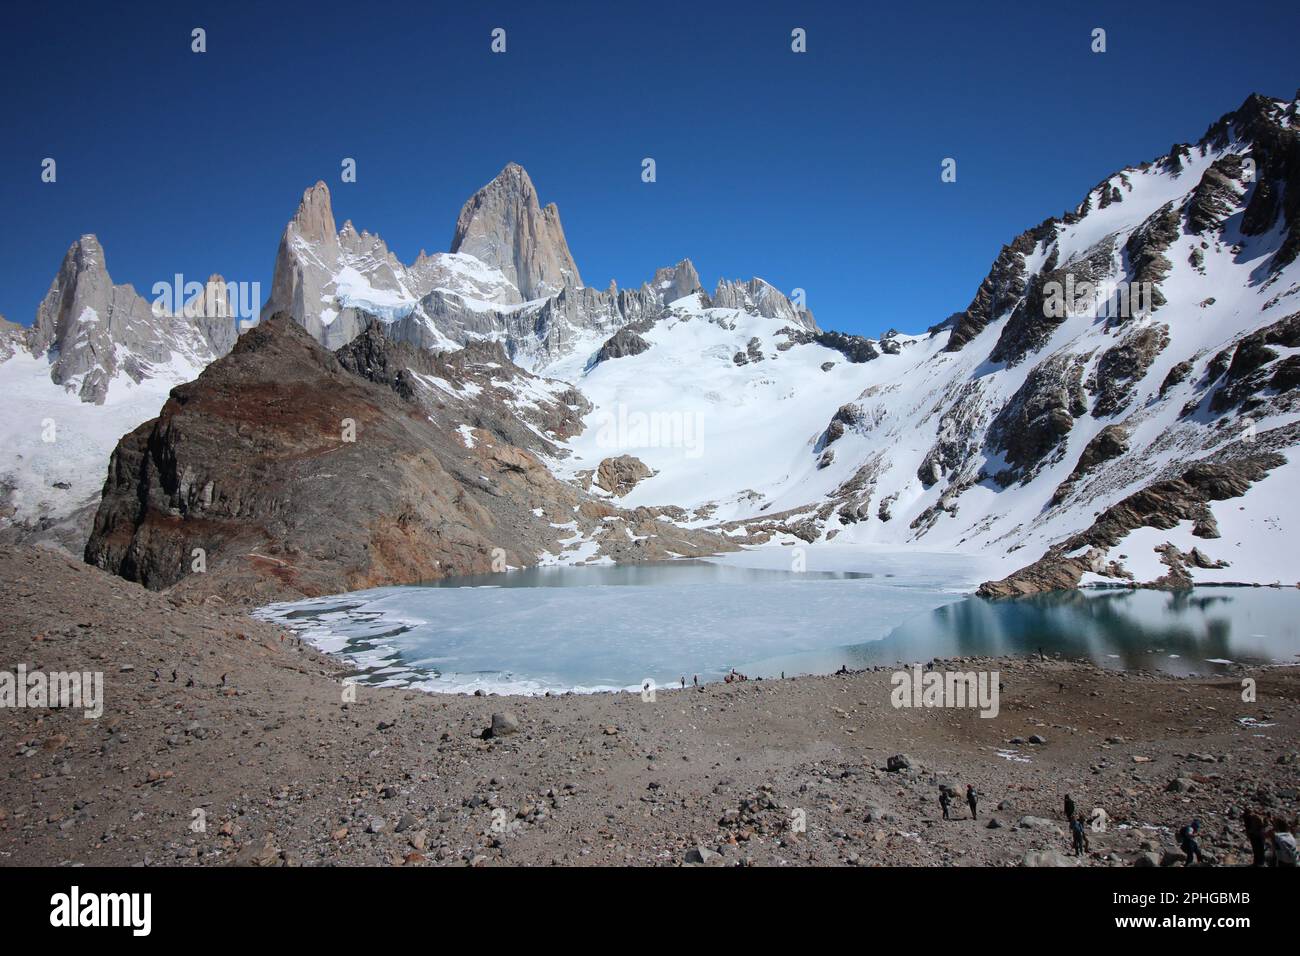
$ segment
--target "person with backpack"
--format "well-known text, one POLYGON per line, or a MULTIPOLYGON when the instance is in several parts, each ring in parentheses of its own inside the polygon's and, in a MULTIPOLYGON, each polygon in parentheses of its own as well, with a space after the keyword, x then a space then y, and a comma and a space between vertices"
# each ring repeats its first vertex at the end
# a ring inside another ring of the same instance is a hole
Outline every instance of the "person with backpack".
POLYGON ((1297 842, 1292 830, 1294 826, 1283 817, 1279 816, 1274 818, 1272 843, 1274 852, 1272 864, 1276 867, 1295 867, 1300 864, 1297 860, 1297 842))
POLYGON ((939 801, 942 809, 942 818, 949 821, 950 817, 949 812, 951 800, 947 786, 941 786, 940 789, 939 801))
POLYGON ((1184 866, 1189 866, 1194 860, 1199 863, 1204 862, 1201 850, 1196 839, 1200 826, 1200 819, 1194 819, 1191 823, 1183 827, 1178 834, 1179 845, 1185 855, 1184 866))
POLYGON ((966 790, 966 800, 970 809, 972 821, 977 819, 977 805, 978 795, 973 786, 974 785, 968 784, 966 790))
POLYGON ((1087 837, 1085 828, 1081 817, 1073 817, 1070 822, 1070 829, 1072 834, 1074 855, 1078 857, 1083 855, 1087 848, 1087 837))

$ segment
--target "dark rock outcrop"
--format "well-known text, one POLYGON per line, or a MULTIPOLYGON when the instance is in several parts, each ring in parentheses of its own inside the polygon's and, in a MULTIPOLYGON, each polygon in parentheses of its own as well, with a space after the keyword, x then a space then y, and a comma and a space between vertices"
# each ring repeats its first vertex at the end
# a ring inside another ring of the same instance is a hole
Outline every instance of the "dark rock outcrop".
POLYGON ((632 329, 624 327, 604 342, 596 354, 594 362, 597 364, 604 361, 640 354, 650 349, 650 344, 632 329))
POLYGON ((1130 261, 1133 273, 1132 283, 1151 285, 1150 304, 1153 312, 1166 302, 1158 286, 1167 276, 1172 264, 1165 254, 1180 234, 1181 213, 1172 202, 1162 207, 1132 233, 1125 245, 1125 251, 1130 261))
POLYGON ((1023 297, 1013 311, 989 357, 991 361, 1014 365, 1024 360, 1026 356, 1044 346, 1058 326, 1067 318, 1067 314, 1059 314, 1051 307, 1054 296, 1060 296, 1062 290, 1081 287, 1085 283, 1098 283, 1109 274, 1113 262, 1114 242, 1110 239, 1101 242, 1085 257, 1042 272, 1031 281, 1023 297))
POLYGON ((1237 110, 1224 116, 1209 128, 1202 142, 1225 148, 1236 137, 1251 144, 1250 158, 1255 164, 1254 182, 1243 214, 1241 230, 1247 236, 1263 235, 1273 229, 1280 217, 1287 228, 1283 240, 1269 262, 1269 271, 1275 273, 1296 259, 1300 252, 1300 133, 1294 116, 1284 117, 1285 108, 1266 96, 1251 94, 1237 110), (1286 126, 1280 121, 1285 118, 1289 120, 1286 126))
POLYGON ((1129 450, 1128 431, 1123 425, 1113 424, 1105 427, 1087 443, 1070 476, 1058 486, 1053 496, 1052 503, 1057 504, 1064 500, 1079 480, 1103 463, 1117 458, 1129 450))
POLYGON ((861 421, 862 415, 861 409, 856 405, 851 403, 841 406, 835 413, 818 443, 818 448, 824 448, 833 443, 843 436, 846 430, 861 421))
POLYGON ((814 334, 813 341, 823 346, 840 352, 850 363, 863 363, 879 357, 880 352, 871 341, 861 336, 831 331, 822 331, 814 334))
POLYGON ((1187 209, 1188 229, 1194 233, 1216 233, 1223 222, 1238 206, 1244 191, 1240 179, 1243 169, 1242 156, 1235 154, 1230 154, 1215 161, 1206 171, 1192 196, 1187 209))
POLYGON ((1036 366, 989 427, 989 444, 996 451, 1002 452, 1010 466, 994 477, 1003 486, 1030 478, 1060 445, 1073 426, 1074 420, 1087 412, 1086 396, 1082 387, 1083 357, 1067 354, 1053 357, 1036 366))
POLYGON ((958 351, 990 323, 999 318, 1019 302, 1025 291, 1025 257, 1032 253, 1039 243, 1054 237, 1056 220, 1050 219, 1016 237, 1009 245, 1004 246, 967 309, 949 319, 952 328, 945 351, 958 351))
POLYGON ((1098 363, 1095 386, 1098 397, 1092 415, 1099 418, 1115 414, 1127 406, 1137 385, 1145 375, 1155 359, 1169 343, 1168 327, 1162 326, 1146 326, 1125 337, 1120 343, 1104 351, 1098 363))
POLYGON ((1279 362, 1280 354, 1273 347, 1300 348, 1300 311, 1243 338, 1232 348, 1220 354, 1219 367, 1226 363, 1221 380, 1210 402, 1210 409, 1217 414, 1237 406, 1248 412, 1261 403, 1259 393, 1269 389, 1284 393, 1300 385, 1300 357, 1289 356, 1279 362))
POLYGON ((645 538, 609 535, 617 559, 632 560, 729 548, 725 542, 666 526, 652 510, 633 516, 588 499, 580 490, 556 479, 534 454, 499 438, 509 428, 510 406, 486 399, 484 390, 464 389, 483 422, 467 439, 446 402, 457 402, 456 362, 467 373, 482 355, 427 356, 386 342, 374 325, 339 355, 326 351, 286 313, 280 313, 241 337, 231 354, 209 366, 196 381, 175 388, 159 416, 123 438, 114 452, 85 556, 87 562, 153 589, 171 588, 257 602, 298 595, 315 595, 532 564, 543 549, 558 554, 571 530, 557 530, 536 510, 539 505, 593 535, 603 532, 607 519, 625 523, 645 538), (440 381, 420 382, 429 369, 447 373, 440 381))

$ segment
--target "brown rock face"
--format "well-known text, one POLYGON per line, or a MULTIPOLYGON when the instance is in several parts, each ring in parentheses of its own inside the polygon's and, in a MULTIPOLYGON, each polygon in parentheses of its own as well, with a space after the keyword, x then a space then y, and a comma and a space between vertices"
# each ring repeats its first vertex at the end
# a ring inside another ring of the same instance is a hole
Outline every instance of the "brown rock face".
POLYGON ((623 455, 604 459, 598 467, 595 478, 596 485, 618 497, 626 495, 641 481, 655 473, 638 458, 630 455, 623 455))
POLYGON ((210 365, 197 380, 174 389, 159 417, 123 437, 113 455, 86 556, 87 562, 149 587, 255 602, 492 571, 535 563, 542 552, 561 554, 572 529, 556 530, 536 508, 565 522, 576 516, 578 531, 595 537, 611 529, 602 551, 621 560, 647 560, 675 553, 701 554, 730 548, 712 536, 663 528, 653 514, 623 514, 609 522, 580 513, 586 495, 554 478, 532 451, 512 444, 505 435, 533 435, 483 382, 508 374, 527 375, 483 360, 504 358, 470 349, 435 355, 387 340, 375 324, 335 354, 325 350, 285 312, 243 335, 229 356, 210 365), (650 528, 649 537, 635 542, 620 525, 650 528))
POLYGON ((486 571, 491 564, 488 516, 447 473, 431 449, 438 436, 392 391, 352 375, 283 313, 242 337, 229 359, 211 365, 196 381, 176 389, 158 417, 124 438, 113 455, 101 504, 86 552, 86 561, 157 590, 191 575, 205 591, 233 580, 239 590, 315 594, 364 586, 386 580, 414 581, 456 571, 486 571))
POLYGON ((451 246, 452 253, 467 253, 500 270, 519 290, 525 300, 550 296, 567 287, 580 287, 582 282, 577 266, 567 246, 557 207, 553 203, 541 208, 531 178, 521 166, 511 163, 492 181, 467 201, 458 218, 451 246))

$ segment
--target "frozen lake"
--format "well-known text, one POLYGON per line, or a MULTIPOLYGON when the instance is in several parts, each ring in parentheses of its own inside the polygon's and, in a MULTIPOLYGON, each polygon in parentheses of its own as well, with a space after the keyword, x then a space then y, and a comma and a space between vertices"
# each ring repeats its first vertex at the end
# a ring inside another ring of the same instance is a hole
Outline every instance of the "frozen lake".
POLYGON ((1091 590, 996 602, 967 597, 987 569, 968 557, 935 554, 854 552, 851 560, 810 549, 807 571, 789 571, 790 549, 767 549, 711 560, 600 567, 555 567, 451 579, 425 585, 380 588, 338 596, 268 606, 257 613, 295 631, 312 644, 350 660, 360 682, 444 692, 536 693, 638 689, 647 678, 660 688, 691 680, 716 681, 733 668, 752 677, 772 677, 964 655, 1029 654, 1040 648, 1113 666, 1154 668, 1179 673, 1212 673, 1236 662, 1300 662, 1300 592, 1294 589, 1202 588, 1189 592, 1091 590))
POLYGON ((879 641, 905 620, 961 598, 981 581, 978 563, 952 555, 884 554, 834 563, 852 570, 817 570, 822 554, 810 548, 807 572, 790 571, 791 548, 713 559, 599 567, 542 568, 444 580, 427 585, 380 588, 333 597, 268 606, 257 613, 292 629, 314 645, 353 661, 360 681, 450 692, 530 693, 638 688, 646 678, 662 686, 698 675, 701 681, 721 679, 732 667, 752 677, 833 669, 851 660, 840 648, 879 641))

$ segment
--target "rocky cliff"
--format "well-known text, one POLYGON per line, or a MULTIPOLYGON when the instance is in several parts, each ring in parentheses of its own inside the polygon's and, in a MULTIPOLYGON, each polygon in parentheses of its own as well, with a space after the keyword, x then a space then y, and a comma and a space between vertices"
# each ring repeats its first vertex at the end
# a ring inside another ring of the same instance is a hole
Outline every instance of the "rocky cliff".
POLYGON ((87 562, 153 588, 257 602, 292 595, 312 595, 546 562, 578 548, 628 561, 726 548, 713 534, 682 531, 657 519, 658 511, 622 512, 555 479, 539 456, 554 448, 533 434, 534 451, 508 441, 524 432, 510 404, 529 389, 538 424, 560 434, 567 425, 566 386, 559 386, 546 411, 547 385, 518 379, 512 389, 495 386, 502 354, 473 348, 438 356, 388 340, 375 323, 335 354, 324 349, 286 313, 279 313, 243 336, 229 356, 210 365, 194 382, 175 388, 160 415, 123 438, 111 457, 105 488, 85 554, 87 562))
MULTIPOLYGON (((537 370, 576 352, 593 352, 607 336, 630 323, 661 318, 673 301, 704 291, 694 265, 688 259, 659 270, 640 288, 621 290, 612 282, 604 291, 584 286, 553 203, 543 207, 528 172, 512 162, 467 201, 458 216, 449 253, 422 254, 409 266, 400 263, 378 236, 365 232, 358 235, 349 222, 336 234, 329 191, 323 182, 306 191, 280 242, 270 296, 262 309, 263 318, 286 310, 322 344, 333 349, 351 340, 370 318, 388 322, 392 338, 425 348, 450 348, 483 338, 498 340, 514 363, 537 370)), ((816 329, 812 314, 760 279, 743 282, 722 281, 715 292, 721 306, 746 310, 816 329)))
POLYGON ((225 323, 188 321, 186 317, 158 313, 129 285, 114 285, 109 275, 102 246, 94 235, 85 235, 72 244, 38 311, 26 345, 33 355, 49 359, 51 381, 78 395, 82 401, 103 404, 112 382, 120 376, 137 384, 152 374, 155 368, 179 361, 197 370, 229 349, 234 339, 234 323, 227 313, 225 323))
POLYGON ((581 287, 582 280, 564 236, 558 209, 554 203, 541 207, 533 184, 525 169, 510 162, 495 179, 477 192, 466 203, 457 220, 449 252, 466 254, 501 272, 524 299, 547 298, 568 287, 581 287))

